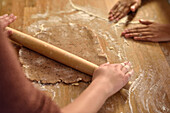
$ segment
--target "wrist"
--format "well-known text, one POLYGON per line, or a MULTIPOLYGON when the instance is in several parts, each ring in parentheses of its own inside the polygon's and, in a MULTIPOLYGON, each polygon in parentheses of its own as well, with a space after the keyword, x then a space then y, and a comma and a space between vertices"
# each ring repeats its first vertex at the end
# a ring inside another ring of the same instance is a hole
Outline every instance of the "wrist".
POLYGON ((112 89, 111 86, 107 80, 101 79, 103 80, 96 79, 94 80, 93 80, 91 84, 94 88, 96 90, 98 91, 96 92, 103 94, 103 95, 105 98, 109 98, 111 95, 112 90, 110 89, 112 89))

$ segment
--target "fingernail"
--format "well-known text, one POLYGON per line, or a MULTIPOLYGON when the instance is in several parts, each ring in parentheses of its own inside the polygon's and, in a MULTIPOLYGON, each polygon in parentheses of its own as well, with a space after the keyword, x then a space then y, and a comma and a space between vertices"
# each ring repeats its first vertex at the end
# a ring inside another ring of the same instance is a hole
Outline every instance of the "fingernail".
POLYGON ((132 6, 131 8, 132 12, 135 12, 135 6, 132 6))
POLYGON ((145 21, 142 19, 138 20, 141 21, 145 21))
POLYGON ((133 9, 135 9, 135 6, 130 7, 133 9))

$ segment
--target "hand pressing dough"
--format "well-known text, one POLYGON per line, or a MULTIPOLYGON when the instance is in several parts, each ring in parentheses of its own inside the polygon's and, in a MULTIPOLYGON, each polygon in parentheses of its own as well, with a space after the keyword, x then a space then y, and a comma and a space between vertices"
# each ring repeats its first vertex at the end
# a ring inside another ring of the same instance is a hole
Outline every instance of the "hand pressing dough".
MULTIPOLYGON (((79 56, 85 59, 98 65, 102 64, 107 62, 106 58, 98 56, 98 54, 103 54, 103 50, 100 47, 99 41, 97 36, 91 30, 87 28, 74 23, 63 23, 61 22, 56 24, 54 23, 49 22, 43 24, 43 30, 39 29, 39 28, 35 31, 42 31, 39 33, 30 32, 29 34, 33 35, 36 34, 36 37, 53 45, 79 56)), ((80 81, 89 82, 91 79, 91 77, 64 65, 45 57, 40 55, 41 54, 36 53, 25 48, 21 48, 19 53, 21 64, 23 64, 23 67, 24 71, 29 79, 33 81, 39 81, 42 83, 54 83, 59 82, 70 83, 74 83, 80 81)), ((38 23, 33 23, 36 24, 38 23)))

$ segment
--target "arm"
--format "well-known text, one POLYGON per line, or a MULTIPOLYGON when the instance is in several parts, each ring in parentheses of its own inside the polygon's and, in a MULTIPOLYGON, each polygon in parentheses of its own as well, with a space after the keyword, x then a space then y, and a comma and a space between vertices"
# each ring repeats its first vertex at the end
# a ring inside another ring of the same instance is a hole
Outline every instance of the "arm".
POLYGON ((72 103, 62 109, 62 112, 65 113, 96 113, 102 106, 105 102, 106 100, 109 96, 107 92, 108 91, 104 91, 104 87, 103 85, 98 83, 98 81, 93 81, 83 93, 72 103))
POLYGON ((25 77, 23 72, 22 71, 16 55, 14 50, 12 46, 8 40, 7 33, 4 29, 8 24, 15 20, 16 16, 11 15, 9 16, 0 17, 0 113, 41 113, 58 113, 60 112, 56 105, 53 103, 51 99, 47 97, 41 92, 33 87, 33 86, 25 77))
POLYGON ((65 113, 96 113, 102 106, 109 97, 114 94, 122 88, 128 81, 129 77, 133 74, 133 70, 130 71, 130 65, 132 65, 128 62, 125 62, 123 65, 119 64, 104 64, 102 65, 94 72, 93 79, 92 83, 89 86, 75 101, 62 109, 62 112, 65 113))

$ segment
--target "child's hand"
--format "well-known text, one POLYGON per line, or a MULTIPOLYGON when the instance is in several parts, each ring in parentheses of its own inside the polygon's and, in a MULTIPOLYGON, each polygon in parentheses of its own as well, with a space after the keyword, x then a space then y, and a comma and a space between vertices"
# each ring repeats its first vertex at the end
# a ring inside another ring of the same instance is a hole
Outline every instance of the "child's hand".
MULTIPOLYGON (((16 20, 17 17, 12 14, 10 15, 6 14, 2 16, 0 16, 0 24, 1 30, 3 30, 5 31, 5 28, 16 20)), ((12 34, 11 33, 11 31, 7 31, 8 35, 12 34)), ((1 31, 1 32, 2 32, 2 31, 1 31)))
POLYGON ((124 86, 126 85, 128 81, 131 76, 132 74, 133 76, 133 70, 130 69, 131 65, 131 63, 129 62, 123 62, 125 63, 117 64, 109 64, 107 63, 102 65, 97 69, 95 71, 93 75, 93 82, 94 80, 97 84, 101 84, 105 87, 104 88, 103 90, 107 92, 109 96, 113 95, 114 94, 118 91, 124 86))
POLYGON ((109 16, 109 20, 111 21, 115 20, 113 21, 117 22, 122 18, 127 15, 130 11, 134 12, 138 9, 141 4, 141 0, 119 0, 111 10, 110 9, 109 16))

